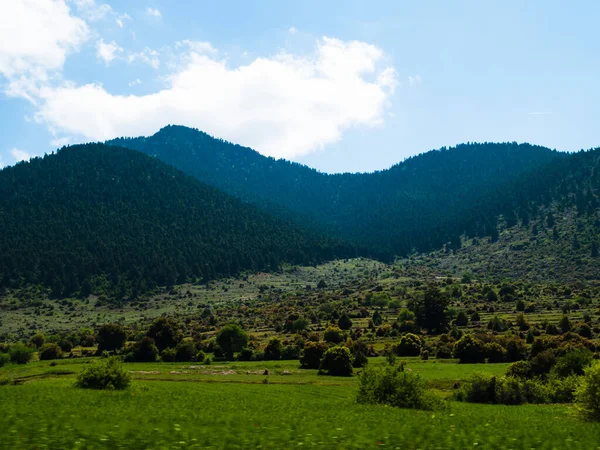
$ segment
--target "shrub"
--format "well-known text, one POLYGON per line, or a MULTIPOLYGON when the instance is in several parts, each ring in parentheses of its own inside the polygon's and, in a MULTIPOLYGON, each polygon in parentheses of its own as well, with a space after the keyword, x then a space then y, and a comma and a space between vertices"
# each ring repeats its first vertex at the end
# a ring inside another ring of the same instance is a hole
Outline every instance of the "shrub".
POLYGON ((24 364, 28 363, 31 359, 33 355, 33 350, 23 344, 19 343, 10 346, 9 353, 11 362, 18 364, 24 364))
POLYGON ((51 360, 58 359, 62 358, 62 351, 60 347, 55 343, 47 343, 42 345, 38 352, 38 356, 40 360, 51 360))
POLYGON ((459 363, 477 363, 484 362, 486 356, 484 344, 478 339, 469 334, 468 333, 455 343, 453 350, 454 357, 459 359, 459 363))
POLYGON ((142 362, 153 362, 157 361, 159 355, 159 351, 153 339, 146 336, 141 341, 137 343, 134 349, 134 353, 135 361, 142 362))
POLYGON ((415 320, 415 314, 411 311, 406 308, 404 308, 399 311, 397 321, 400 322, 410 321, 414 322, 415 320))
POLYGON ((398 356, 417 356, 420 354, 422 345, 421 340, 416 334, 408 333, 402 337, 399 343, 394 350, 398 356))
POLYGON ((78 374, 76 379, 75 386, 80 388, 95 389, 112 389, 121 390, 127 388, 131 382, 131 378, 129 374, 123 367, 117 358, 113 357, 102 361, 91 364, 78 374))
POLYGON ((476 373, 466 382, 462 384, 459 390, 456 394, 456 398, 461 401, 476 403, 496 403, 496 386, 497 378, 491 375, 482 373, 476 373))
POLYGON ((596 362, 594 365, 586 369, 584 376, 579 386, 575 392, 575 405, 580 415, 584 418, 590 420, 600 421, 600 363, 596 362))
POLYGON ((188 342, 182 342, 177 345, 175 352, 175 362, 189 362, 193 361, 196 355, 197 351, 194 345, 188 342))
POLYGON ((46 340, 44 335, 41 333, 37 333, 37 334, 33 336, 30 340, 30 341, 36 348, 40 348, 44 344, 46 340))
POLYGON ((338 319, 338 327, 342 330, 348 330, 352 328, 352 321, 349 316, 345 313, 338 319))
POLYGON ((119 324, 105 324, 99 328, 96 339, 98 343, 98 347, 99 351, 113 351, 122 348, 126 341, 126 334, 124 329, 119 324))
POLYGON ((153 339, 157 347, 161 352, 167 348, 175 348, 182 338, 178 324, 173 320, 163 317, 155 320, 147 332, 146 336, 153 339))
POLYGON ((325 341, 330 343, 337 344, 341 343, 344 339, 344 337, 342 331, 339 327, 329 326, 325 331, 323 336, 325 341))
POLYGON ((280 339, 276 337, 272 337, 269 341, 267 345, 264 350, 264 360, 277 360, 281 359, 282 349, 283 351, 283 345, 280 339))
POLYGON ((467 326, 469 320, 467 315, 464 311, 460 311, 457 315, 457 316, 454 322, 456 326, 467 326))
POLYGON ((247 347, 245 347, 238 353, 237 358, 240 361, 251 361, 254 353, 254 349, 247 347))
POLYGON ((10 357, 8 354, 4 353, 0 353, 0 368, 9 363, 10 361, 10 357))
POLYGON ((487 363, 500 363, 505 361, 507 356, 507 350, 499 344, 494 342, 486 343, 484 349, 487 356, 487 363))
POLYGON ((240 351, 248 345, 248 336, 244 330, 237 324, 227 324, 216 334, 216 342, 228 358, 232 359, 234 353, 240 351))
POLYGON ((160 355, 161 361, 166 362, 175 362, 176 358, 176 350, 171 348, 167 348, 160 352, 160 355))
POLYGON ((403 365, 398 366, 386 365, 382 367, 366 367, 359 376, 359 387, 356 401, 360 403, 373 404, 385 404, 396 407, 430 410, 435 408, 440 403, 434 395, 428 391, 426 382, 418 375, 405 369, 403 365))
POLYGON ((281 353, 281 359, 284 360, 297 360, 300 358, 301 352, 301 348, 295 345, 289 345, 283 347, 281 353))
POLYGON ((583 375, 585 370, 592 362, 592 353, 586 349, 576 349, 566 353, 558 358, 552 368, 552 373, 559 377, 564 378, 573 375, 583 375))
POLYGON ((564 315, 560 320, 558 326, 563 334, 571 330, 571 323, 568 316, 564 315))
POLYGON ((452 348, 449 344, 446 344, 442 345, 438 345, 435 355, 436 359, 450 359, 452 356, 452 348))
POLYGON ((321 359, 328 347, 325 343, 309 341, 305 345, 304 349, 303 349, 301 354, 300 361, 302 368, 311 369, 319 369, 321 359))
POLYGON ((337 376, 350 376, 353 371, 352 365, 353 359, 349 349, 347 347, 337 346, 328 349, 323 355, 319 368, 320 373, 325 371, 328 375, 337 376))
POLYGON ((195 361, 200 362, 204 362, 206 359, 206 354, 201 350, 200 350, 196 353, 195 360, 195 361))

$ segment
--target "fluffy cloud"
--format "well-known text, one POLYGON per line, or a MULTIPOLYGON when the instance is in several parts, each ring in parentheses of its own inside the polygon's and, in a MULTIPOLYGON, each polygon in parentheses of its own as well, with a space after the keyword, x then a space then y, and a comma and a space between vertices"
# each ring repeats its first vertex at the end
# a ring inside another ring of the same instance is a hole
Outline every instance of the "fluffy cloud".
POLYGON ((139 52, 130 53, 128 56, 128 62, 131 63, 138 61, 140 61, 149 65, 154 69, 158 69, 160 65, 160 61, 158 52, 149 48, 145 48, 143 51, 139 52))
POLYGON ((54 72, 61 69, 68 54, 78 49, 89 37, 89 29, 84 21, 71 15, 69 9, 64 0, 13 0, 4 2, 0 16, 0 72, 9 84, 4 89, 8 95, 25 97, 32 100, 36 94, 40 84, 45 83, 54 72))
POLYGON ((28 153, 22 150, 15 148, 14 148, 10 150, 10 153, 13 157, 16 163, 17 162, 24 160, 28 160, 32 157, 28 153))
POLYGON ((148 7, 146 11, 148 15, 159 18, 163 15, 161 13, 158 9, 154 8, 148 7))
POLYGON ((106 44, 102 38, 96 43, 96 54, 97 58, 103 61, 107 66, 117 57, 119 53, 123 52, 123 49, 114 41, 107 43, 106 44))
POLYGON ((324 37, 318 41, 314 54, 304 57, 283 53, 267 58, 258 58, 246 65, 231 67, 208 50, 207 46, 192 46, 184 59, 185 64, 167 78, 167 87, 157 92, 140 96, 113 95, 98 84, 76 86, 46 87, 39 92, 41 102, 36 118, 55 130, 87 140, 102 140, 120 136, 149 135, 168 123, 192 126, 229 140, 251 146, 264 154, 280 157, 292 158, 312 152, 340 139, 344 130, 357 126, 373 127, 382 124, 385 108, 397 83, 396 73, 392 67, 379 68, 385 55, 378 47, 361 42, 346 42, 324 37))

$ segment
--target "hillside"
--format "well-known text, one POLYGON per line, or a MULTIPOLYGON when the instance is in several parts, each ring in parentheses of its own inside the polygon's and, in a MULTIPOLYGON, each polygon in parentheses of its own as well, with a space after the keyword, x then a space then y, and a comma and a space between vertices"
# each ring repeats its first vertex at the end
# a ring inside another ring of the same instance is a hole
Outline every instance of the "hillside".
POLYGON ((465 144, 452 148, 428 152, 408 159, 387 170, 362 174, 325 174, 297 163, 265 157, 251 149, 213 138, 199 131, 179 126, 169 126, 150 137, 115 139, 108 144, 124 146, 143 152, 174 166, 199 179, 276 215, 292 219, 305 226, 333 232, 342 237, 375 248, 380 258, 390 259, 395 255, 403 255, 414 249, 425 251, 438 248, 445 243, 449 236, 457 236, 459 231, 450 226, 440 230, 435 226, 458 211, 465 211, 486 193, 502 187, 526 173, 557 159, 563 160, 567 155, 541 147, 517 143, 494 144, 465 144))
POLYGON ((283 262, 307 264, 353 255, 353 249, 334 240, 307 233, 294 226, 267 215, 144 154, 127 149, 96 144, 64 148, 56 153, 0 170, 0 287, 16 287, 29 284, 40 284, 51 287, 54 296, 67 296, 79 291, 85 296, 91 291, 104 291, 118 298, 131 297, 154 287, 235 274, 243 270, 257 271, 277 268, 283 262))

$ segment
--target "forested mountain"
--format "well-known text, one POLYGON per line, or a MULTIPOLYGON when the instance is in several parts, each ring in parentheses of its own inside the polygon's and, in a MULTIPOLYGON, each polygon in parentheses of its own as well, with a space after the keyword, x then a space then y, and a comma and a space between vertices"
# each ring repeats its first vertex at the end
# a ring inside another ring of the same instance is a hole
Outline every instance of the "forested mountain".
POLYGON ((107 143, 136 149, 172 165, 197 178, 276 215, 293 219, 304 226, 328 230, 346 239, 370 247, 380 258, 387 259, 406 254, 412 250, 425 251, 438 248, 451 238, 455 243, 463 226, 462 221, 449 223, 446 218, 470 212, 472 205, 525 174, 552 161, 566 158, 565 154, 529 144, 465 144, 426 153, 408 159, 387 170, 362 174, 325 174, 296 163, 265 157, 251 149, 223 141, 196 130, 179 126, 167 126, 151 137, 117 139, 107 143))
POLYGON ((354 249, 337 241, 310 233, 264 213, 155 159, 133 150, 100 144, 89 144, 65 148, 53 154, 0 170, 0 287, 16 287, 30 283, 48 285, 56 296, 65 296, 80 290, 85 294, 102 286, 113 290, 117 297, 133 296, 156 285, 170 285, 188 280, 205 280, 246 270, 274 269, 282 263, 311 264, 340 257, 354 256, 354 249))

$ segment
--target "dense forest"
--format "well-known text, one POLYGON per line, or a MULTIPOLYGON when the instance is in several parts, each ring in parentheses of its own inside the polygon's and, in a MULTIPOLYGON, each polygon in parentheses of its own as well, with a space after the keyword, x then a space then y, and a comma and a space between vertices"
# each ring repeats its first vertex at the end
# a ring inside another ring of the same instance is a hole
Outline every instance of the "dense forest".
POLYGON ((98 144, 67 147, 53 154, 0 170, 0 287, 13 287, 38 283, 50 287, 54 296, 67 296, 79 291, 84 295, 99 289, 108 290, 117 298, 132 297, 157 285, 168 286, 188 280, 197 281, 235 274, 243 270, 257 271, 275 269, 283 263, 309 264, 354 255, 354 249, 335 240, 303 231, 295 226, 268 215, 182 173, 176 169, 136 151, 98 144))
POLYGON ((344 238, 371 247, 382 260, 406 254, 413 250, 426 251, 437 248, 448 240, 456 240, 463 230, 462 221, 454 218, 473 213, 470 206, 506 187, 523 175, 552 161, 566 159, 566 154, 527 144, 465 144, 452 148, 444 148, 412 157, 386 170, 361 174, 325 174, 299 164, 262 156, 254 150, 213 138, 197 130, 179 126, 167 126, 151 137, 113 140, 107 143, 136 149, 172 165, 201 180, 280 217, 291 218, 304 226, 328 230, 344 238), (447 217, 453 217, 452 224, 447 221, 447 217))

